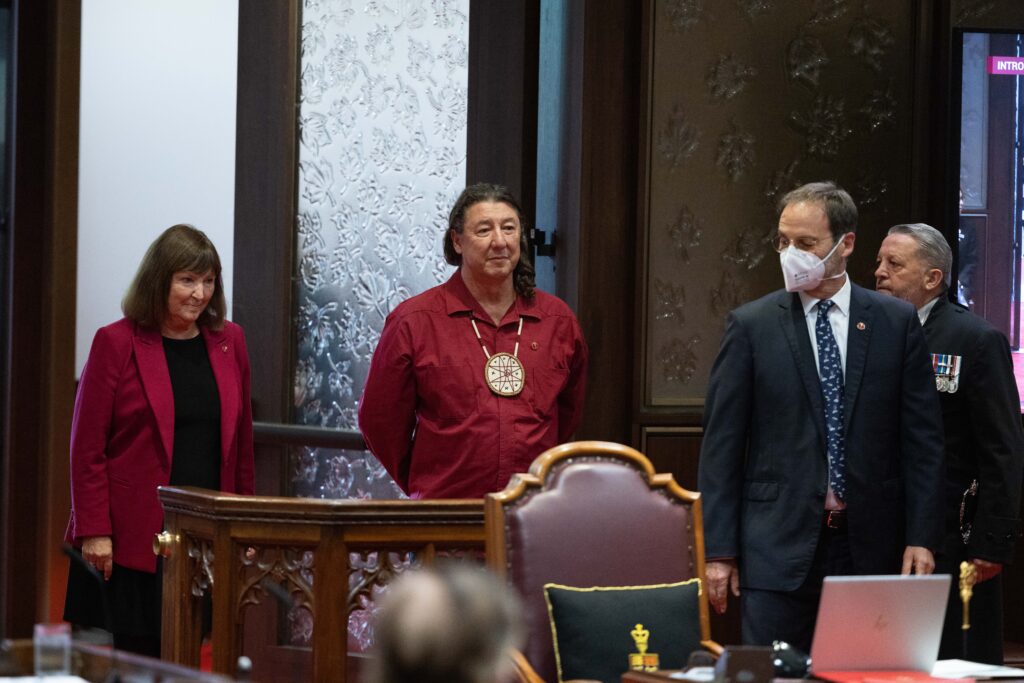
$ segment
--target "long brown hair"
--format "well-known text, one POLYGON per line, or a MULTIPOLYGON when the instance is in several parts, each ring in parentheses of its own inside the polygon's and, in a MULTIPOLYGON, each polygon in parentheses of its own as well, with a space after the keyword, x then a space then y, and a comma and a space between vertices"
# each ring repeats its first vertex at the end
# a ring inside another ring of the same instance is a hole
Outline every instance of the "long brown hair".
POLYGON ((184 270, 199 273, 213 272, 216 279, 214 292, 207 307, 197 320, 197 324, 216 330, 223 328, 226 312, 226 308, 219 255, 210 239, 201 231, 190 225, 179 224, 166 229, 149 247, 122 301, 122 311, 125 316, 144 328, 159 329, 167 314, 167 306, 173 274, 184 270))

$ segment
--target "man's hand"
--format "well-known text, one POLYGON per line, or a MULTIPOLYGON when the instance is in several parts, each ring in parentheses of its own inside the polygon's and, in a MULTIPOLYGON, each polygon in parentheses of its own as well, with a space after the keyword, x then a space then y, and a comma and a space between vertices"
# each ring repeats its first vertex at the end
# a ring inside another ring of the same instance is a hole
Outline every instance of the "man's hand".
POLYGON ((103 576, 105 580, 109 580, 112 572, 112 539, 108 536, 98 536, 84 539, 82 547, 82 556, 88 563, 96 568, 103 576))
POLYGON ((994 577, 1002 571, 1003 565, 999 563, 992 562, 976 558, 969 559, 976 569, 977 575, 975 585, 994 577))
POLYGON ((739 583, 739 574, 736 560, 718 560, 706 562, 707 589, 710 603, 718 614, 726 613, 728 592, 731 591, 734 596, 740 596, 739 583))
POLYGON ((901 574, 908 575, 912 573, 920 575, 932 574, 935 566, 933 553, 928 549, 920 546, 907 546, 904 553, 901 574))

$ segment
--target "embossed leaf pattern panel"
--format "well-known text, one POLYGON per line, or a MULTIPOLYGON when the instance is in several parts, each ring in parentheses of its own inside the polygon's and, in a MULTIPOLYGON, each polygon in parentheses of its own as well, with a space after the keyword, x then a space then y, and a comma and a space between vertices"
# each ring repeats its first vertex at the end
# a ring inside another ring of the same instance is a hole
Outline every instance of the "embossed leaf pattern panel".
MULTIPOLYGON (((644 362, 646 406, 700 406, 728 311, 782 286, 777 256, 771 248, 778 198, 805 181, 833 179, 849 190, 860 208, 862 233, 849 266, 852 280, 871 287, 876 246, 864 233, 877 234, 904 217, 894 210, 909 204, 911 83, 914 9, 909 4, 856 0, 654 0, 650 14, 652 51, 647 150, 648 190, 645 263, 644 362)), ((984 2, 969 0, 973 11, 984 12, 984 2)))
MULTIPOLYGON (((445 280, 453 270, 443 260, 441 245, 448 210, 464 185, 468 74, 469 0, 305 0, 302 7, 299 126, 298 213, 296 220, 297 261, 295 265, 297 351, 294 372, 294 414, 297 424, 356 430, 358 404, 368 367, 387 314, 401 301, 445 280)), ((300 447, 290 452, 291 484, 296 495, 327 498, 396 498, 402 494, 373 456, 363 452, 300 447)))

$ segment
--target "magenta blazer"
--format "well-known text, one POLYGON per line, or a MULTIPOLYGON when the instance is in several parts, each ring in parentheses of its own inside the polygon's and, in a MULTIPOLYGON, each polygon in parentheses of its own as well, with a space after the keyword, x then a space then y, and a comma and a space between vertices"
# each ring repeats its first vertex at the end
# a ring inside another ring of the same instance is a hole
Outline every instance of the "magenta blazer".
MULTIPOLYGON (((134 569, 152 572, 157 568, 152 546, 153 535, 162 530, 163 512, 155 489, 169 483, 174 437, 174 399, 160 331, 145 330, 126 318, 97 330, 80 382, 74 409, 71 437, 71 481, 72 509, 65 540, 79 547, 86 536, 112 536, 114 563, 134 569)), ((221 401, 221 490, 252 495, 254 488, 254 472, 249 362, 242 328, 228 321, 219 332, 201 328, 221 401)))

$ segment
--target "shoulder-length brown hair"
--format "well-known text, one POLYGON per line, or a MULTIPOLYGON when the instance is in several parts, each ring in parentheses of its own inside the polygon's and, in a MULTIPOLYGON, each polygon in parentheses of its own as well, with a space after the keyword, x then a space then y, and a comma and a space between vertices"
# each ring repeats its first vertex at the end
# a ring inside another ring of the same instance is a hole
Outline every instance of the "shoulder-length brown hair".
POLYGON ((143 327, 159 330, 167 314, 168 299, 173 275, 177 272, 186 271, 201 273, 213 272, 215 276, 215 289, 210 302, 197 321, 198 325, 218 330, 223 327, 226 311, 219 255, 210 239, 201 231, 190 225, 178 224, 167 229, 150 245, 122 301, 123 315, 143 327))
POLYGON ((535 271, 529 255, 529 247, 526 235, 528 230, 520 204, 513 194, 505 186, 486 183, 478 183, 466 187, 457 200, 450 213, 448 226, 443 239, 443 250, 446 261, 451 265, 462 266, 462 256, 455 249, 452 234, 463 232, 466 213, 475 203, 484 202, 504 203, 515 210, 520 223, 520 259, 513 272, 513 283, 516 293, 525 298, 532 298, 535 288, 535 271))

